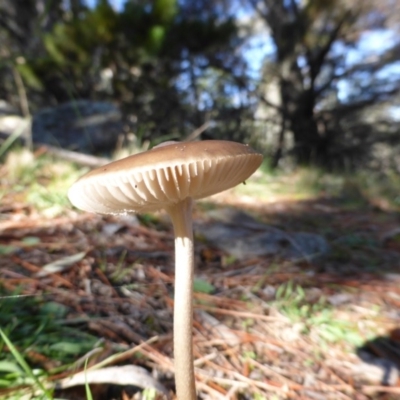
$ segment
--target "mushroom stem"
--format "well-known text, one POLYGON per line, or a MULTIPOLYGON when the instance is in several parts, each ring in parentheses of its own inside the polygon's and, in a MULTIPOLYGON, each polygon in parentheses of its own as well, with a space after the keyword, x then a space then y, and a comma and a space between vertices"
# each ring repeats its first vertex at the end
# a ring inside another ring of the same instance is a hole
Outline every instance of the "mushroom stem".
POLYGON ((187 198, 184 200, 167 208, 173 224, 175 236, 175 287, 174 310, 174 347, 176 391, 178 400, 196 400, 196 395, 193 360, 192 330, 193 312, 193 286, 194 264, 193 230, 192 217, 192 198, 187 198))

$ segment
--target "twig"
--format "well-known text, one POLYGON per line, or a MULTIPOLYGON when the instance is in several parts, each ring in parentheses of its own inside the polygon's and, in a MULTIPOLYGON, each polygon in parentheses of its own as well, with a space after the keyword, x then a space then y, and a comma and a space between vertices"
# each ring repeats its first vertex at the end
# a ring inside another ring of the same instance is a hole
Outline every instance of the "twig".
POLYGON ((395 394, 400 394, 400 387, 379 386, 369 386, 365 385, 361 387, 361 390, 363 393, 370 394, 378 392, 390 393, 395 394))
POLYGON ((197 128, 188 135, 183 141, 192 141, 195 139, 209 127, 209 121, 204 122, 201 126, 197 128))
POLYGON ((110 159, 76 152, 68 150, 62 149, 53 146, 47 145, 39 144, 35 147, 40 151, 54 155, 67 161, 70 161, 80 165, 89 167, 93 168, 102 166, 110 162, 110 159))
POLYGON ((115 354, 96 364, 87 369, 90 370, 98 369, 124 361, 133 355, 140 350, 149 345, 158 341, 159 337, 155 336, 146 341, 139 344, 134 347, 123 352, 118 354, 115 354))
POLYGON ((273 321, 279 321, 286 320, 286 318, 282 316, 269 316, 247 312, 223 309, 210 306, 203 305, 197 304, 196 306, 195 304, 195 309, 199 309, 206 310, 212 313, 230 315, 242 318, 251 318, 256 320, 273 321))

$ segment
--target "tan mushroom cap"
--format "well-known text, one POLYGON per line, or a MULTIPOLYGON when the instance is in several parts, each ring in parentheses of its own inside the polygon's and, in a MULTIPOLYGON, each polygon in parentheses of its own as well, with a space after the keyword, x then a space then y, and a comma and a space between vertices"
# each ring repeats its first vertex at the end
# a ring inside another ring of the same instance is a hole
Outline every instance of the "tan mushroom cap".
POLYGON ((235 186, 244 181, 260 166, 263 157, 248 146, 235 142, 211 140, 212 141, 184 142, 167 144, 142 153, 127 157, 91 171, 79 179, 69 190, 68 196, 72 204, 82 210, 103 214, 123 214, 135 212, 145 212, 157 210, 179 202, 188 197, 199 199, 218 193, 235 186))

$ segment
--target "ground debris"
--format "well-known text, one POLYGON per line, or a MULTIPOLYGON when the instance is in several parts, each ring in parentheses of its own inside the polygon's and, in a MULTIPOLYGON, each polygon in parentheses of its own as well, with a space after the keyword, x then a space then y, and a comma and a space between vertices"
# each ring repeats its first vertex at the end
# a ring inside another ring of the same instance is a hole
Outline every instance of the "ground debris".
MULTIPOLYGON (((206 242, 198 243, 196 254, 199 264, 197 272, 213 291, 195 292, 194 343, 196 376, 200 399, 249 399, 388 399, 392 396, 400 396, 398 374, 400 367, 400 289, 397 281, 389 277, 398 275, 400 267, 393 248, 385 249, 379 240, 379 232, 390 230, 390 223, 371 214, 361 218, 347 212, 344 218, 334 204, 312 209, 335 217, 335 234, 327 234, 333 251, 327 258, 315 260, 283 260, 273 256, 254 257, 239 261, 206 242), (369 259, 383 267, 378 271, 359 267, 369 259), (360 358, 361 351, 368 352, 368 360, 360 358), (365 230, 366 225, 375 229, 365 230)), ((14 210, 10 205, 1 210, 8 216, 0 219, 0 276, 3 288, 2 301, 13 298, 13 293, 59 304, 66 309, 61 323, 82 330, 102 339, 102 350, 89 357, 89 368, 106 362, 108 368, 133 364, 155 374, 166 396, 173 396, 172 321, 174 271, 173 266, 173 234, 168 226, 155 220, 145 224, 134 218, 102 217, 84 214, 73 214, 49 220, 31 216, 24 205, 16 204, 14 210)), ((57 381, 71 375, 69 371, 51 378, 57 381)), ((35 362, 40 365, 40 354, 36 354, 35 362)), ((293 223, 298 228, 302 221, 298 220, 293 223)), ((282 220, 290 217, 280 214, 282 220)))

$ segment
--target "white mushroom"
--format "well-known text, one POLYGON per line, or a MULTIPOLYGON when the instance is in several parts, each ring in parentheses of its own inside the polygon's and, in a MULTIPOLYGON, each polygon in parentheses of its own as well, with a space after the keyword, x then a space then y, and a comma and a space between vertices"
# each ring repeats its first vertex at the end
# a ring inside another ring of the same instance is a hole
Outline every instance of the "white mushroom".
POLYGON ((196 400, 196 394, 193 362, 192 339, 194 251, 193 244, 192 211, 192 201, 215 194, 235 186, 250 177, 260 165, 263 157, 248 146, 236 142, 216 141, 183 142, 179 143, 171 142, 156 147, 151 150, 116 161, 92 171, 79 179, 69 190, 68 196, 72 204, 78 208, 86 211, 104 214, 120 214, 155 211, 163 208, 169 213, 173 224, 175 236, 175 287, 174 310, 174 349, 176 392, 179 400, 196 400))

